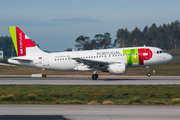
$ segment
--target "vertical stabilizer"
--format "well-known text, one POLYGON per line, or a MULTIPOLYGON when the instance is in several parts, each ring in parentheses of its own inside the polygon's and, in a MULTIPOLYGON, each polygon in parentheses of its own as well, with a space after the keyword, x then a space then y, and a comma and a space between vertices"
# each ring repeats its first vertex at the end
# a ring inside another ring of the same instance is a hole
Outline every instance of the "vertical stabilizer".
POLYGON ((11 27, 9 27, 9 29, 13 42, 17 55, 18 56, 26 56, 28 55, 37 53, 42 52, 34 43, 22 30, 15 26, 11 27))

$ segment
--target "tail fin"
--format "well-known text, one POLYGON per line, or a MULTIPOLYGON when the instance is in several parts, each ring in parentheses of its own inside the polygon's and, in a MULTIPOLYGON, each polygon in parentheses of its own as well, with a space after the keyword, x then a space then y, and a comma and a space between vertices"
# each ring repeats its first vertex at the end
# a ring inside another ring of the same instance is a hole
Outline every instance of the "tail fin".
POLYGON ((9 29, 13 42, 17 55, 18 56, 26 56, 32 54, 38 53, 40 52, 44 52, 40 50, 29 37, 25 34, 24 33, 21 29, 15 26, 11 27, 9 27, 9 29))

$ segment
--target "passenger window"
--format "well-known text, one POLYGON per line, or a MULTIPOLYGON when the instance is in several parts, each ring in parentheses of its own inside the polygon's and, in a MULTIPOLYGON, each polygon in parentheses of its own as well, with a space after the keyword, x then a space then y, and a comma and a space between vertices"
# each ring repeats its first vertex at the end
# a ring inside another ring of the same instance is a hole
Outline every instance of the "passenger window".
POLYGON ((157 51, 157 54, 159 54, 159 51, 157 51))
POLYGON ((162 53, 162 51, 159 52, 162 53))

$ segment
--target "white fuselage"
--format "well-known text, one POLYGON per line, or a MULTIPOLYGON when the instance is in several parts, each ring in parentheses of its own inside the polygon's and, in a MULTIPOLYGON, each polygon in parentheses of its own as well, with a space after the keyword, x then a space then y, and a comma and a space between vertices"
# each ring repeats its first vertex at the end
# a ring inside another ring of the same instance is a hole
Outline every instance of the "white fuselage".
POLYGON ((93 71, 93 69, 89 69, 86 64, 80 63, 79 63, 75 60, 73 58, 85 59, 93 61, 98 61, 111 63, 114 62, 121 62, 126 64, 126 67, 131 67, 148 66, 162 64, 168 62, 172 60, 172 56, 169 54, 164 52, 160 49, 155 47, 128 47, 130 48, 126 48, 106 49, 95 50, 81 51, 66 52, 48 53, 35 53, 31 55, 19 57, 15 57, 8 59, 9 64, 10 63, 15 64, 32 67, 46 69, 64 71, 72 71, 76 70, 83 71, 93 71), (153 52, 146 53, 146 51, 142 53, 136 51, 140 50, 139 49, 143 50, 144 48, 148 49, 153 52), (141 64, 139 61, 140 58, 136 59, 141 55, 144 60, 141 64), (146 58, 146 55, 147 57, 149 53, 152 56, 146 58), (22 59, 28 59, 30 61, 25 61, 22 59), (129 54, 124 51, 129 51, 130 54, 129 54), (131 53, 130 52, 134 50, 133 54, 131 53), (16 58, 21 59, 23 60, 17 60, 16 58))

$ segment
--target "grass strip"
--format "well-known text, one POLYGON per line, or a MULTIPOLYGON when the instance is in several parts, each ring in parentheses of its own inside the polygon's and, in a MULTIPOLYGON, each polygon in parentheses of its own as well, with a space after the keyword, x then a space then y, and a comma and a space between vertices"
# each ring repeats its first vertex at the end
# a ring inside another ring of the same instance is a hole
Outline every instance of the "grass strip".
POLYGON ((128 104, 133 105, 180 105, 180 85, 114 85, 110 86, 106 85, 98 85, 100 86, 94 85, 51 85, 0 85, 0 104, 103 104, 126 105, 128 104))

